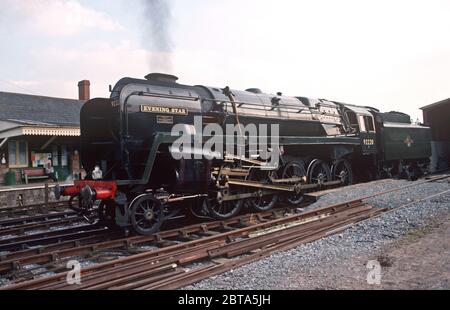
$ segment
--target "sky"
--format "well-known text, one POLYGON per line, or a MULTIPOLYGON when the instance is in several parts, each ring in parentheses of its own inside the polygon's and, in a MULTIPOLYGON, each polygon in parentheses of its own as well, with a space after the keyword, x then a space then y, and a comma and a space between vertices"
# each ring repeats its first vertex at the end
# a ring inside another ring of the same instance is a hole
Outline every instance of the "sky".
POLYGON ((77 99, 77 82, 83 79, 91 80, 91 97, 109 97, 108 86, 124 76, 141 78, 152 71, 163 71, 177 75, 180 83, 244 89, 255 87, 269 93, 281 92, 286 95, 320 98, 379 108, 383 111, 401 111, 410 114, 414 120, 423 118, 418 108, 450 97, 450 0, 382 0, 372 1, 350 0, 188 0, 168 0, 163 22, 159 20, 148 0, 0 0, 0 90, 77 99), (159 44, 161 25, 166 26, 166 44, 159 44))

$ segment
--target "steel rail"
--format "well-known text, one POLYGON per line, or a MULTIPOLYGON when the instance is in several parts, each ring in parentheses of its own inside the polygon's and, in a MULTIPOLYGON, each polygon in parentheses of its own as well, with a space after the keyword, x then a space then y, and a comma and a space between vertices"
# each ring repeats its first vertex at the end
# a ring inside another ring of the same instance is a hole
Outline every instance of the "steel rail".
MULTIPOLYGON (((251 250, 258 249, 260 245, 255 239, 251 240, 246 240, 244 241, 251 244, 241 244, 239 249, 229 244, 216 250, 215 256, 210 254, 210 257, 221 256, 233 257, 237 255, 241 255, 251 250), (233 250, 228 249, 232 246, 233 250)), ((148 285, 140 287, 146 289, 175 289, 191 283, 193 279, 182 273, 176 273, 168 282, 161 276, 163 279, 158 284, 148 285), (179 281, 183 279, 188 282, 179 281)), ((327 235, 336 233, 352 227, 357 222, 364 220, 375 218, 384 214, 378 210, 370 214, 370 216, 364 216, 356 221, 349 221, 339 224, 335 227, 327 227, 325 231, 327 235)), ((393 209, 387 212, 393 212, 431 198, 450 192, 450 189, 442 192, 425 197, 393 209)), ((273 244, 277 244, 276 249, 280 251, 280 247, 289 248, 296 246, 299 242, 284 244, 282 240, 279 239, 275 240, 271 240, 273 244)), ((132 289, 133 283, 124 286, 114 287, 117 289, 132 289)), ((222 273, 226 268, 226 264, 215 268, 220 269, 222 273)), ((207 273, 202 276, 203 277, 211 276, 211 270, 207 268, 207 273)), ((445 176, 428 180, 428 182, 446 178, 445 176)), ((395 191, 395 189, 383 192, 379 194, 382 195, 395 191)), ((193 274, 196 281, 198 280, 198 274, 195 270, 193 274)), ((281 233, 286 234, 293 229, 286 229, 281 233)), ((232 268, 236 268, 236 263, 232 263, 232 268)), ((262 258, 260 254, 256 255, 257 259, 262 258)), ((374 197, 374 195, 369 195, 367 199, 374 197)), ((245 258, 245 263, 249 263, 249 260, 245 258)), ((99 286, 95 286, 92 288, 100 288, 99 286)), ((411 187, 411 186, 401 188, 403 189, 411 187)), ((143 284, 142 279, 139 283, 143 284)), ((313 239, 317 238, 312 235, 313 239)), ((413 185, 418 185, 417 183, 413 185)))
MULTIPOLYGON (((261 223, 248 227, 238 229, 216 235, 205 237, 198 240, 189 241, 184 243, 169 246, 158 250, 146 252, 104 263, 88 267, 82 270, 83 277, 87 276, 91 273, 110 267, 126 264, 126 265, 147 260, 161 259, 161 255, 166 255, 173 256, 174 251, 186 249, 191 249, 195 246, 219 241, 226 242, 234 239, 246 237, 249 233, 278 225, 282 225, 294 221, 298 221, 313 216, 317 217, 318 215, 330 213, 333 214, 343 210, 354 208, 362 205, 361 201, 357 200, 346 203, 322 208, 312 211, 294 215, 261 223)), ((63 273, 48 277, 32 280, 23 284, 19 284, 13 288, 19 288, 23 287, 32 288, 36 286, 40 287, 44 284, 53 283, 58 280, 65 280, 66 273, 63 273)))
POLYGON ((0 252, 26 248, 26 247, 42 245, 58 242, 76 239, 81 237, 103 232, 108 231, 108 229, 103 227, 103 228, 96 225, 87 225, 83 226, 74 227, 51 231, 47 231, 42 233, 32 234, 18 237, 10 239, 0 240, 0 252))
MULTIPOLYGON (((260 252, 249 257, 245 257, 241 259, 224 263, 201 270, 191 272, 180 276, 176 276, 168 280, 141 287, 138 289, 176 289, 199 281, 205 278, 213 276, 244 265, 267 256, 276 251, 284 251, 295 247, 304 242, 310 242, 326 236, 347 230, 357 224, 365 221, 374 219, 389 213, 395 212, 401 209, 406 208, 418 203, 450 192, 450 190, 446 190, 439 193, 427 196, 395 208, 381 212, 376 212, 372 214, 367 218, 363 218, 355 222, 351 221, 343 225, 338 225, 332 229, 325 229, 325 235, 313 235, 309 238, 302 240, 302 236, 294 242, 290 241, 284 243, 280 240, 274 243, 274 247, 267 251, 260 252)), ((218 252, 232 256, 243 252, 228 252, 222 248, 218 252)))
POLYGON ((87 220, 82 217, 76 216, 66 216, 61 219, 57 218, 53 220, 48 220, 42 223, 32 223, 18 226, 8 227, 0 230, 0 236, 10 235, 14 235, 13 239, 18 236, 23 235, 27 232, 42 229, 51 229, 49 228, 65 225, 72 225, 76 223, 84 222, 87 220))
POLYGON ((406 186, 404 186, 373 194, 361 197, 358 199, 365 200, 379 196, 380 196, 394 192, 401 191, 415 186, 437 181, 450 178, 450 175, 446 175, 444 176, 440 176, 419 182, 415 181, 414 184, 410 184, 406 186))
POLYGON ((77 213, 73 211, 66 211, 64 212, 58 212, 45 214, 26 217, 20 218, 0 220, 0 233, 5 230, 13 227, 18 228, 17 226, 24 225, 36 224, 43 221, 48 221, 52 219, 59 218, 66 218, 69 216, 73 216, 77 213))
MULTIPOLYGON (((55 286, 51 285, 44 288, 49 289, 103 289, 107 288, 111 289, 124 289, 124 286, 116 286, 123 282, 128 290, 134 284, 130 279, 142 278, 140 273, 153 271, 155 267, 161 265, 165 266, 170 265, 187 265, 194 262, 201 261, 205 259, 209 260, 222 255, 232 258, 252 251, 258 248, 264 248, 272 244, 276 244, 282 242, 301 236, 313 234, 318 229, 322 229, 325 227, 335 227, 337 221, 343 220, 345 224, 350 220, 355 220, 363 215, 367 217, 367 212, 372 209, 356 207, 357 211, 353 210, 349 210, 340 212, 327 218, 317 219, 316 221, 306 222, 299 226, 283 230, 273 232, 259 237, 259 244, 255 238, 241 239, 236 239, 227 244, 213 244, 204 249, 192 248, 184 253, 175 253, 165 258, 159 257, 155 257, 152 262, 149 261, 137 271, 131 272, 129 270, 116 276, 112 275, 97 277, 91 277, 80 286, 68 286, 64 283, 55 286), (111 281, 111 277, 115 277, 115 281, 111 281)), ((179 278, 169 275, 169 281, 178 282, 179 278)), ((160 280, 167 282, 167 276, 159 275, 164 279, 160 280)), ((149 284, 149 279, 142 279, 140 285, 143 281, 149 284)), ((186 276, 186 272, 180 274, 180 276, 186 276)))
POLYGON ((12 265, 16 267, 28 264, 39 264, 48 263, 54 261, 54 257, 61 259, 75 255, 79 256, 88 255, 93 251, 108 250, 113 250, 119 248, 132 248, 141 244, 150 243, 160 244, 164 242, 168 242, 167 238, 179 237, 187 239, 194 238, 192 234, 205 235, 213 235, 221 233, 216 230, 223 230, 232 229, 231 226, 236 225, 249 225, 248 223, 256 219, 261 222, 267 221, 271 218, 281 217, 290 209, 285 208, 276 210, 268 211, 258 214, 249 214, 243 215, 227 220, 196 224, 180 228, 163 231, 156 235, 150 236, 135 236, 124 238, 122 234, 118 233, 110 236, 112 240, 106 242, 104 235, 99 238, 94 236, 91 238, 64 242, 35 249, 30 249, 6 254, 0 257, 0 274, 4 273, 10 270, 12 265))
POLYGON ((228 252, 225 256, 229 259, 224 262, 204 268, 189 270, 180 276, 176 277, 171 277, 164 280, 135 288, 140 290, 170 289, 177 289, 215 275, 217 275, 252 262, 256 261, 280 251, 284 251, 295 247, 302 244, 314 241, 332 234, 331 231, 343 226, 369 218, 375 213, 373 212, 367 212, 350 218, 342 222, 336 221, 329 222, 329 226, 324 225, 315 229, 311 229, 304 233, 293 234, 280 238, 264 242, 260 246, 250 247, 253 251, 247 251, 244 246, 240 252, 228 252), (231 259, 237 256, 241 256, 237 259, 231 259), (261 249, 258 251, 254 251, 254 248, 261 249))
POLYGON ((21 214, 26 213, 32 213, 36 212, 39 213, 43 213, 48 212, 48 210, 58 209, 68 207, 68 201, 58 201, 54 202, 25 205, 23 206, 5 207, 0 207, 0 217, 7 216, 12 216, 21 214))
MULTIPOLYGON (((393 189, 383 192, 363 197, 360 199, 368 199, 377 196, 382 195, 393 192, 398 191, 422 184, 448 178, 450 176, 446 175, 448 176, 440 176, 433 178, 420 182, 416 182, 407 186, 403 186, 398 188, 393 189)), ((189 239, 189 234, 185 231, 182 230, 184 229, 180 229, 178 233, 189 239)), ((168 237, 162 237, 157 235, 156 238, 157 238, 161 239, 158 241, 168 241, 163 239, 168 237)), ((393 210, 387 212, 395 211, 398 208, 394 208, 393 210)), ((419 201, 415 201, 407 205, 418 202, 419 201)), ((431 196, 433 196, 433 197, 438 195, 440 194, 436 194, 431 196)), ((425 198, 418 200, 421 201, 427 198, 425 198)), ((211 230, 210 233, 214 233, 211 230)))

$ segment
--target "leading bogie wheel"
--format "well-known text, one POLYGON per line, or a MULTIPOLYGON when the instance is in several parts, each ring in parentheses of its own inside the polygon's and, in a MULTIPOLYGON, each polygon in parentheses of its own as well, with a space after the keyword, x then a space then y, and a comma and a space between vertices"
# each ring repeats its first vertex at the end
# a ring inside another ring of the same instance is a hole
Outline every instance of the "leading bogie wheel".
POLYGON ((164 218, 164 211, 161 202, 152 195, 143 195, 138 197, 133 201, 131 205, 130 212, 131 222, 133 227, 136 232, 142 235, 150 235, 158 232, 163 222, 164 218))

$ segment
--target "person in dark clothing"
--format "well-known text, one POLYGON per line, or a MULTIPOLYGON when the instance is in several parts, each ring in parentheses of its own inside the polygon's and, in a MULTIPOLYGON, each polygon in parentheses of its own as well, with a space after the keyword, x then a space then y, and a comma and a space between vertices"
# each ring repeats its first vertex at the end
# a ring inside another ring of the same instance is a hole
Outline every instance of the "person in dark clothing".
POLYGON ((45 169, 46 174, 52 181, 56 182, 58 181, 54 171, 54 169, 51 165, 51 163, 48 163, 45 169))

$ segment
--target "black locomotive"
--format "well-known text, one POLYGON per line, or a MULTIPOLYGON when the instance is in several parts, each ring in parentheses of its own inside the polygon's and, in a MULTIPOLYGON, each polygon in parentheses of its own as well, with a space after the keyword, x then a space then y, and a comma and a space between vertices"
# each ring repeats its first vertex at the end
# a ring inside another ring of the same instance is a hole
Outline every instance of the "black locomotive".
POLYGON ((97 201, 101 220, 107 224, 134 228, 139 234, 151 234, 158 231, 163 221, 187 209, 196 215, 224 219, 235 215, 244 207, 250 207, 257 211, 272 209, 279 200, 295 204, 302 202, 304 191, 331 186, 348 185, 359 179, 390 177, 396 176, 414 179, 426 173, 431 151, 429 128, 411 123, 409 116, 400 112, 381 113, 375 108, 352 105, 320 99, 266 94, 257 89, 242 91, 202 86, 190 86, 179 84, 174 76, 156 73, 147 75, 146 80, 127 78, 121 79, 112 90, 110 99, 101 98, 88 101, 81 110, 81 123, 82 163, 89 176, 84 180, 76 181, 73 187, 57 188, 56 194, 79 199, 74 208, 81 212, 89 212, 97 201), (221 142, 222 148, 205 148, 208 139, 221 142), (182 136, 193 147, 175 146, 182 136), (257 145, 258 140, 276 139, 276 143, 257 145), (251 129, 260 129, 262 124, 268 125, 263 132, 254 133, 251 129), (233 134, 228 134, 228 128, 234 128, 233 134), (215 132, 207 129, 215 124, 215 132))

